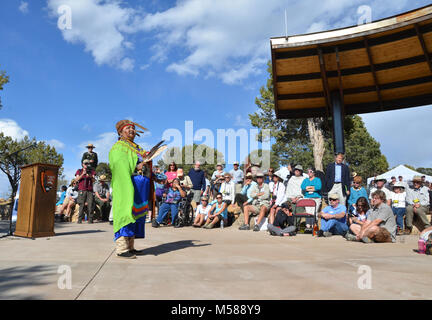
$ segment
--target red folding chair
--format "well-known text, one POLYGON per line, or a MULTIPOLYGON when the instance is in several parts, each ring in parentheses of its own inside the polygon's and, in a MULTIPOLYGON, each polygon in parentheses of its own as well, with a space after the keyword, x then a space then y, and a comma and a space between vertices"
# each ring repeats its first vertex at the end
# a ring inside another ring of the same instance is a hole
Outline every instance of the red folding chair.
MULTIPOLYGON (((316 222, 317 224, 316 209, 316 202, 312 199, 299 199, 295 205, 295 208, 293 214, 295 221, 296 229, 297 227, 297 217, 302 218, 308 218, 312 217, 314 218, 312 226, 312 230, 314 229, 316 222), (299 208, 302 207, 306 209, 306 207, 313 207, 314 209, 314 213, 312 214, 306 212, 302 213, 297 213, 297 208, 299 208)), ((312 231, 312 235, 313 237, 313 233, 312 231)))

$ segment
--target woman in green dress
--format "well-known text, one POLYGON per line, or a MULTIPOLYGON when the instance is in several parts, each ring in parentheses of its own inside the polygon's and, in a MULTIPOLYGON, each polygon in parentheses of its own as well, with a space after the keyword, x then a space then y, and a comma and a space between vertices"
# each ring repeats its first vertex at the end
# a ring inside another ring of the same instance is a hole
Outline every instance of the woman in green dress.
POLYGON ((144 162, 146 152, 138 145, 134 141, 135 137, 141 132, 136 130, 136 125, 146 131, 147 129, 129 120, 121 120, 116 125, 117 132, 119 136, 118 140, 111 149, 109 155, 109 164, 112 174, 112 182, 111 182, 113 202, 113 226, 114 228, 117 257, 134 259, 139 252, 134 247, 134 238, 144 238, 145 232, 145 217, 149 209, 149 202, 150 180, 149 178, 141 174, 144 166, 149 166, 150 162, 144 162))

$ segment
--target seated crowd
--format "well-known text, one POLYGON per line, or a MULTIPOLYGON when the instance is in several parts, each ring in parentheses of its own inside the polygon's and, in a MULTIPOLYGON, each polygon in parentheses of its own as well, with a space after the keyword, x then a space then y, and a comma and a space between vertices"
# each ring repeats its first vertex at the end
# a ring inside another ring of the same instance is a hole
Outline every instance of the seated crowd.
POLYGON ((350 241, 375 242, 396 242, 396 235, 411 234, 414 222, 421 232, 432 227, 428 217, 432 186, 426 187, 423 177, 414 176, 411 188, 400 176, 398 181, 394 179, 386 185, 387 179, 380 177, 375 178, 368 191, 363 185, 363 178, 355 174, 350 175, 348 166, 343 163, 344 155, 339 153, 335 158, 335 162, 328 165, 325 174, 312 168, 308 168, 305 174, 302 165, 289 166, 276 171, 271 168, 265 173, 256 165, 251 165, 243 174, 238 162, 234 163, 234 169, 229 172, 225 172, 222 164, 218 164, 209 181, 198 161, 187 175, 172 162, 164 175, 157 171, 158 180, 155 184, 156 194, 161 205, 157 218, 152 222, 153 227, 159 227, 170 209, 172 222, 176 219, 177 210, 176 206, 180 198, 190 194, 191 204, 194 210, 192 227, 209 229, 237 224, 239 230, 248 230, 259 231, 265 229, 272 235, 285 236, 293 236, 299 231, 312 233, 320 238, 339 234, 350 241), (301 223, 301 218, 305 218, 305 222, 301 223), (174 198, 174 204, 169 202, 174 198))
MULTIPOLYGON (((217 227, 237 225, 239 230, 268 231, 271 235, 284 236, 293 236, 299 231, 325 237, 340 235, 350 241, 375 242, 395 242, 396 235, 411 234, 414 225, 423 233, 431 229, 431 223, 428 217, 432 195, 432 185, 419 176, 413 176, 411 187, 400 175, 397 182, 394 176, 388 184, 384 177, 376 177, 366 189, 363 185, 363 178, 355 174, 350 175, 348 166, 343 163, 344 154, 337 154, 334 162, 326 167, 325 174, 310 167, 305 173, 301 165, 283 167, 276 171, 270 167, 265 174, 258 165, 249 165, 244 172, 240 169, 238 161, 234 163, 234 167, 230 172, 225 171, 223 165, 219 163, 209 179, 198 161, 187 174, 173 162, 168 166, 168 170, 162 173, 156 165, 154 169, 154 186, 157 214, 152 223, 152 227, 158 227, 162 224, 171 224, 175 227, 182 226, 175 223, 178 219, 179 206, 184 205, 191 210, 190 225, 197 228, 211 229, 217 227)), ((89 152, 83 155, 82 168, 76 171, 75 177, 68 187, 63 186, 56 212, 63 221, 70 221, 74 215, 78 224, 83 222, 86 213, 90 224, 95 220, 112 222, 111 201, 111 193, 105 175, 96 176, 97 155, 92 151, 95 146, 89 145, 89 152)))

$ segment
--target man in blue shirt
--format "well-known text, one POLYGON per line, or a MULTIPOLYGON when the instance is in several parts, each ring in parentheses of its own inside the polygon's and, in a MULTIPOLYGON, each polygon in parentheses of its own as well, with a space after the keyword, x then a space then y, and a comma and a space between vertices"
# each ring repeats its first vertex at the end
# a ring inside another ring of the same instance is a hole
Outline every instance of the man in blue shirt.
POLYGON ((194 166, 195 167, 190 169, 188 175, 192 182, 192 187, 191 191, 193 194, 193 199, 192 199, 194 210, 199 203, 200 203, 200 199, 206 189, 206 184, 205 173, 200 167, 201 165, 199 161, 196 161, 194 166))
POLYGON ((350 174, 349 169, 347 165, 343 163, 344 159, 344 154, 338 153, 335 157, 335 161, 327 166, 326 171, 325 180, 326 188, 322 188, 328 193, 335 193, 339 194, 339 200, 342 205, 346 205, 346 199, 350 193, 350 174))
POLYGON ((321 228, 318 232, 318 237, 329 237, 333 235, 340 235, 344 236, 348 230, 348 227, 346 223, 346 213, 347 211, 345 206, 339 203, 339 195, 335 193, 329 195, 329 199, 330 205, 325 208, 318 214, 321 219, 321 228))

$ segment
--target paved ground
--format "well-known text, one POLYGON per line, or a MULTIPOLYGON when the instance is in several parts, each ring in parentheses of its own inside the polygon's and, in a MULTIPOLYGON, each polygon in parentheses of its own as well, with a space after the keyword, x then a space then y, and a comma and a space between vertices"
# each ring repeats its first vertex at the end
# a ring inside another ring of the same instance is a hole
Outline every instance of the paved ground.
POLYGON ((348 242, 340 237, 324 238, 314 238, 310 235, 299 235, 295 237, 272 237, 265 232, 239 231, 231 228, 208 230, 189 228, 175 229, 168 227, 154 229, 147 225, 147 239, 136 240, 136 249, 144 249, 145 255, 135 260, 121 260, 115 256, 112 227, 108 223, 82 224, 56 224, 56 236, 49 238, 27 239, 12 237, 0 239, 0 299, 432 299, 432 257, 412 252, 417 247, 417 236, 400 237, 397 244, 367 244, 348 242), (366 275, 358 270, 362 264, 371 268, 371 290, 361 290, 358 286, 359 278, 366 275), (58 282, 64 285, 65 271, 60 266, 70 266, 72 278, 72 289, 59 289, 58 282))

